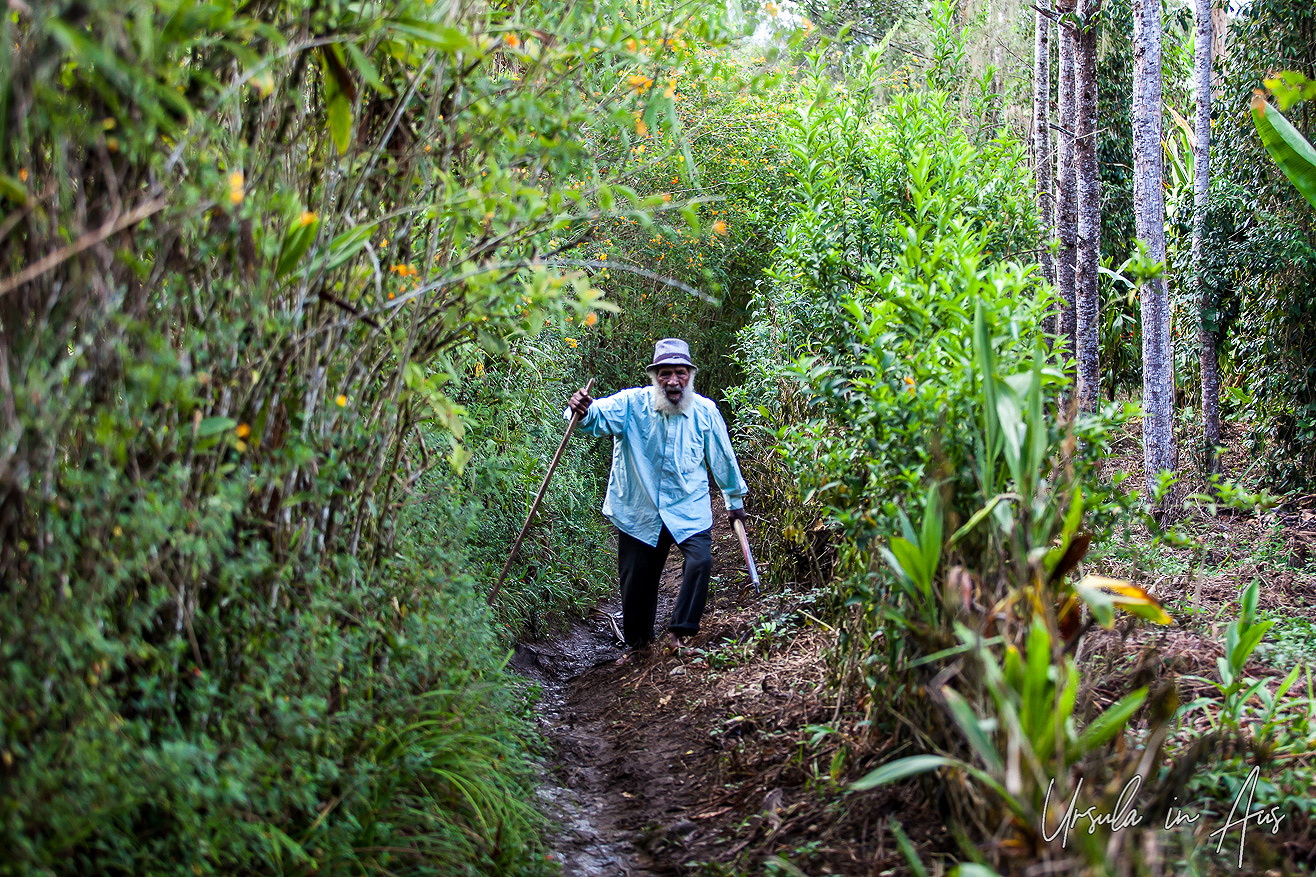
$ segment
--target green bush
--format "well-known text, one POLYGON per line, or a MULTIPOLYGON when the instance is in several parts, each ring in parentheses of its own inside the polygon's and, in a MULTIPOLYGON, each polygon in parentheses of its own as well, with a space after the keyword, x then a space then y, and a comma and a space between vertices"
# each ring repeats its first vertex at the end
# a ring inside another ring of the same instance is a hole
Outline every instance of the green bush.
POLYGON ((845 85, 833 86, 818 56, 811 56, 814 100, 783 129, 791 159, 793 213, 775 264, 754 295, 753 318, 738 337, 747 382, 733 395, 738 427, 762 505, 781 525, 782 547, 766 553, 766 560, 786 580, 808 578, 826 548, 825 527, 845 528, 845 544, 862 546, 895 520, 886 505, 923 482, 925 464, 941 444, 937 422, 956 423, 938 379, 952 367, 957 324, 948 315, 972 313, 971 303, 982 294, 1037 323, 1047 305, 1022 267, 1006 261, 1030 248, 1035 227, 1028 181, 1017 172, 1023 164, 1022 146, 1008 135, 979 144, 941 92, 914 92, 880 108, 872 99, 883 70, 878 54, 853 60, 845 85))
MULTIPOLYGON (((11 11, 3 23, 1 221, 9 245, 0 256, 0 873, 538 873, 545 868, 527 753, 529 723, 504 670, 506 632, 496 632, 482 599, 497 545, 560 434, 561 387, 512 407, 480 387, 495 363, 571 318, 606 307, 587 276, 548 245, 554 234, 616 216, 648 224, 662 201, 642 199, 600 156, 629 142, 636 112, 661 127, 672 103, 661 91, 619 84, 641 68, 656 76, 688 54, 666 42, 669 27, 683 28, 693 43, 715 43, 726 33, 717 19, 687 7, 688 18, 662 22, 627 2, 448 8, 414 0, 383 8, 280 0, 268 4, 37 3, 11 11), (637 53, 633 40, 663 48, 637 53)), ((517 587, 507 619, 536 616, 570 603, 564 590, 590 569, 554 574, 561 582, 540 593, 517 587)), ((569 523, 542 544, 579 543, 583 520, 598 520, 569 490, 549 510, 569 523)), ((516 381, 524 360, 495 367, 516 381)))

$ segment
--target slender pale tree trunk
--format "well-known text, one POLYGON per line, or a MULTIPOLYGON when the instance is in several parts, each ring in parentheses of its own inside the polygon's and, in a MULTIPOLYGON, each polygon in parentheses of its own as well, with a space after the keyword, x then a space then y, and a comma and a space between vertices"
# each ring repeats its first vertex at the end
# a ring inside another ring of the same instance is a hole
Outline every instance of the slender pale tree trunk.
POLYGON ((1054 198, 1050 117, 1050 19, 1039 5, 1035 13, 1035 54, 1033 108, 1033 153, 1036 183, 1036 193, 1039 222, 1039 261, 1043 277, 1051 284, 1055 284, 1055 264, 1049 245, 1054 235, 1054 198))
POLYGON ((1079 0, 1078 13, 1082 26, 1076 35, 1076 98, 1075 129, 1077 225, 1075 263, 1075 291, 1077 382, 1079 405, 1083 411, 1096 411, 1100 394, 1098 268, 1100 263, 1101 225, 1100 185, 1097 148, 1098 99, 1097 80, 1098 31, 1095 19, 1103 0, 1079 0))
POLYGON ((1196 35, 1195 40, 1196 115, 1194 152, 1194 218, 1191 250, 1192 268, 1198 289, 1200 317, 1199 328, 1202 407, 1206 470, 1209 475, 1220 471, 1217 449, 1220 443, 1219 376, 1216 346, 1216 303, 1213 289, 1206 280, 1204 240, 1209 193, 1212 83, 1213 17, 1210 0, 1195 0, 1196 35))
POLYGON ((1056 222, 1060 245, 1055 267, 1058 288, 1063 301, 1059 324, 1059 331, 1067 357, 1075 355, 1075 301, 1074 276, 1076 233, 1075 131, 1075 95, 1074 91, 1075 43, 1072 15, 1075 9, 1074 0, 1057 0, 1057 12, 1068 17, 1061 19, 1058 26, 1059 56, 1057 79, 1058 108, 1060 132, 1058 138, 1058 168, 1056 222))
MULTIPOLYGON (((1165 262, 1162 126, 1161 0, 1134 0, 1133 45, 1134 63, 1132 112, 1134 199, 1136 232, 1153 261, 1165 262)), ((1170 337, 1170 312, 1165 279, 1161 277, 1144 282, 1140 288, 1143 347, 1143 434, 1145 475, 1149 498, 1161 472, 1177 470, 1177 451, 1173 429, 1174 386, 1170 337)), ((1163 517, 1166 507, 1157 508, 1158 517, 1163 517)))

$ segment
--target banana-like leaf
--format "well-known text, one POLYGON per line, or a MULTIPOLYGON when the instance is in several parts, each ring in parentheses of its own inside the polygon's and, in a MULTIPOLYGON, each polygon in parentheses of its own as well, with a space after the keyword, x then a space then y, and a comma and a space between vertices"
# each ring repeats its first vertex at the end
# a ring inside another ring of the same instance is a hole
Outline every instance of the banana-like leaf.
POLYGON ((1175 622, 1164 610, 1159 601, 1142 588, 1124 581, 1097 575, 1088 575, 1074 587, 1079 594, 1094 610, 1103 626, 1107 626, 1097 605, 1113 606, 1156 624, 1171 625, 1175 622))
POLYGON ((1258 94, 1254 94, 1251 106, 1253 120, 1263 144, 1284 173, 1312 206, 1316 208, 1316 150, 1284 116, 1258 94))

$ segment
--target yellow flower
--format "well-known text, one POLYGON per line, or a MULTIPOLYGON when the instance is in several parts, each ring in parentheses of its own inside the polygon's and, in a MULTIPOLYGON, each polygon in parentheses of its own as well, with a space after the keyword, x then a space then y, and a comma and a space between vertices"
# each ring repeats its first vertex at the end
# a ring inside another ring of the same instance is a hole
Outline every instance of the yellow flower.
POLYGON ((653 85, 653 79, 642 75, 630 75, 626 80, 632 91, 645 92, 653 85))
POLYGON ((637 116, 635 126, 636 132, 639 137, 644 137, 648 135, 648 126, 643 120, 637 116))
POLYGON ((345 394, 339 394, 335 400, 336 404, 340 407, 346 407, 348 400, 345 394))
POLYGON ((765 12, 771 17, 775 18, 779 14, 779 10, 776 4, 772 2, 767 2, 764 7, 765 12))
POLYGON ((571 348, 576 348, 578 345, 578 340, 570 337, 566 337, 565 340, 571 348))
POLYGON ((608 253, 601 253, 598 255, 598 259, 602 261, 606 261, 608 257, 608 253))
POLYGON ((235 205, 242 203, 245 196, 244 186, 245 182, 245 177, 242 171, 235 171, 229 175, 227 180, 229 189, 228 193, 229 201, 235 205))
POLYGON ((584 322, 586 326, 592 326, 596 324, 598 317, 595 312, 590 312, 585 316, 584 322))
POLYGON ((236 427, 235 432, 239 439, 244 439, 250 435, 251 429, 247 423, 241 423, 236 427))
POLYGON ((638 47, 635 39, 629 37, 624 44, 628 51, 632 52, 632 53, 636 52, 638 47))
POLYGON ((311 211, 303 211, 300 216, 298 222, 300 226, 307 226, 317 221, 318 217, 316 213, 311 211))
POLYGON ((727 225, 723 220, 719 219, 713 225, 713 230, 716 234, 725 236, 727 233, 727 225))

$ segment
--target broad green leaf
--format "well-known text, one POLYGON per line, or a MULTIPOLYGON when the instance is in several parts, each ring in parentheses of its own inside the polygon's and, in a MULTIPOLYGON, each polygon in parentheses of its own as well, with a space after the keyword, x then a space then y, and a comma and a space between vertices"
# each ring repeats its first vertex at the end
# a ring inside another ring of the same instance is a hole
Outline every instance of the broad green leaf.
POLYGON ((196 438, 206 438, 234 428, 238 425, 236 420, 225 417, 208 417, 201 420, 197 426, 196 433, 196 438))
POLYGON ((933 484, 929 489, 920 538, 924 573, 929 582, 934 579, 942 550, 943 524, 940 491, 937 485, 933 484))
POLYGON ((363 248, 377 228, 378 221, 356 226, 335 236, 330 242, 324 268, 326 272, 332 271, 344 264, 363 248))
POLYGON ((452 54, 479 48, 470 36, 456 27, 420 20, 405 18, 387 20, 385 27, 414 41, 448 54, 452 54))
POLYGON ((26 187, 16 178, 0 172, 0 196, 12 202, 20 207, 26 205, 28 198, 26 187))
POLYGON ((280 279, 294 269, 316 237, 319 227, 319 220, 315 213, 304 212, 295 218, 285 233, 276 267, 276 277, 280 279))
POLYGON ((995 496, 981 509, 974 513, 967 522, 958 529, 951 537, 948 544, 952 546, 978 526, 985 518, 989 516, 1000 502, 1007 500, 1016 500, 1020 497, 1013 493, 1003 493, 995 496))
POLYGON ((850 791, 864 791, 942 767, 961 764, 957 760, 942 756, 924 754, 908 757, 884 764, 850 785, 850 791))
POLYGON ((950 688, 944 688, 942 692, 948 703, 952 716, 974 751, 983 762, 989 772, 999 776, 1004 770, 1004 762, 991 739, 983 729, 979 719, 972 707, 962 695, 950 688))
POLYGON ((1240 617, 1242 622, 1249 625, 1255 617, 1256 610, 1259 594, 1259 580, 1253 579, 1244 591, 1241 602, 1241 610, 1240 617))
POLYGON ((1148 690, 1145 686, 1132 692, 1113 704, 1089 724, 1079 736, 1070 751, 1070 759, 1073 760, 1103 744, 1121 732, 1131 717, 1141 706, 1148 694, 1148 690))
POLYGON ((375 65, 354 42, 346 42, 345 47, 348 56, 356 69, 366 83, 386 97, 391 97, 393 92, 382 80, 375 65))
POLYGON ((344 154, 350 145, 352 124, 351 103, 347 96, 340 92, 336 92, 327 102, 328 125, 332 139, 339 154, 344 154))
POLYGON ((1288 120, 1258 94, 1253 97, 1251 105, 1253 120, 1263 144, 1284 173, 1312 206, 1316 208, 1316 150, 1288 120))
POLYGON ((1241 670, 1254 650, 1266 633, 1274 624, 1274 620, 1268 620, 1252 626, 1246 631, 1240 634, 1238 641, 1229 655, 1230 662, 1233 667, 1241 670))
POLYGON ((1038 723, 1049 719, 1054 701, 1051 695, 1053 687, 1048 675, 1051 665, 1051 637, 1040 614, 1034 614, 1027 641, 1025 658, 1026 664, 1021 697, 1020 720, 1030 741, 1036 740, 1039 730, 1038 723))

